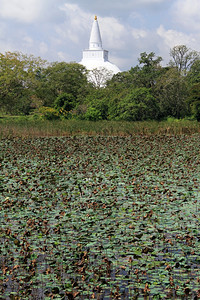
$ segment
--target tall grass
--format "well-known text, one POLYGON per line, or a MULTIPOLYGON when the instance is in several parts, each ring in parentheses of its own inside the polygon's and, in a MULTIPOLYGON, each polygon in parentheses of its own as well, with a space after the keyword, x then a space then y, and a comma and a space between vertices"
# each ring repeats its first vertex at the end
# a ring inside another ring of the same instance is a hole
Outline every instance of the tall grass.
POLYGON ((100 121, 96 122, 76 120, 60 120, 50 121, 38 119, 33 119, 26 117, 5 117, 0 119, 0 138, 11 137, 32 137, 55 136, 89 135, 119 136, 136 135, 141 135, 164 134, 168 135, 179 134, 191 134, 200 132, 200 125, 197 121, 185 120, 171 120, 158 122, 156 121, 132 122, 110 121, 100 121))

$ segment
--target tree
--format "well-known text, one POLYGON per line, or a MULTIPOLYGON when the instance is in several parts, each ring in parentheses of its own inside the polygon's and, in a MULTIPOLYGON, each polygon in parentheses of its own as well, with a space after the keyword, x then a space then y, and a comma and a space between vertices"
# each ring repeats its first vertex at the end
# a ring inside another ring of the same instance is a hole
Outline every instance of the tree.
POLYGON ((197 120, 198 121, 200 121, 200 82, 195 84, 191 87, 190 92, 188 99, 188 102, 190 106, 191 112, 193 115, 197 120))
POLYGON ((187 79, 189 87, 189 94, 188 99, 187 101, 191 110, 191 114, 199 121, 200 121, 200 58, 193 63, 187 75, 187 79))
POLYGON ((109 98, 107 94, 105 89, 98 89, 94 88, 96 89, 91 90, 89 94, 86 96, 85 103, 87 107, 87 109, 84 115, 84 118, 93 120, 102 119, 107 119, 108 109, 108 104, 109 98))
POLYGON ((199 53, 196 51, 190 49, 185 45, 176 45, 178 46, 174 46, 170 51, 170 55, 172 58, 172 59, 169 64, 173 67, 176 67, 179 73, 185 75, 186 75, 187 72, 197 59, 199 59, 199 53))
POLYGON ((76 63, 54 62, 45 69, 39 75, 40 86, 37 90, 37 97, 44 99, 44 106, 53 106, 56 98, 64 93, 72 95, 77 100, 80 96, 84 97, 87 93, 88 82, 87 81, 87 72, 84 66, 76 63))
POLYGON ((154 93, 156 82, 159 77, 163 73, 167 71, 160 66, 162 58, 158 56, 158 58, 152 51, 149 55, 145 52, 140 54, 139 63, 136 67, 130 69, 129 71, 120 73, 113 76, 113 78, 107 82, 106 91, 108 99, 108 118, 111 119, 119 119, 119 118, 128 120, 139 120, 151 118, 158 118, 159 110, 156 104, 154 93), (151 113, 151 104, 152 108, 153 113, 151 113), (145 108, 147 113, 145 116, 145 108), (136 102, 140 99, 140 102, 136 102), (141 115, 138 113, 141 112, 141 115))
POLYGON ((187 74, 187 79, 190 85, 191 85, 195 84, 200 83, 200 59, 196 59, 198 60, 195 60, 193 64, 192 64, 188 73, 187 74))
POLYGON ((100 88, 105 87, 107 81, 111 79, 113 75, 113 72, 103 67, 98 67, 100 68, 96 68, 89 71, 88 76, 88 80, 92 83, 93 83, 96 88, 100 88))
POLYGON ((76 105, 74 96, 72 94, 62 93, 64 94, 60 94, 56 99, 54 105, 54 107, 58 110, 62 108, 63 110, 68 111, 72 110, 75 106, 76 105))
POLYGON ((31 111, 32 97, 37 84, 36 75, 37 69, 42 68, 46 62, 38 58, 31 56, 27 56, 19 52, 7 52, 4 54, 0 54, 0 100, 1 106, 5 111, 13 114, 16 113, 23 113, 27 114, 31 111))
POLYGON ((132 71, 133 69, 132 67, 130 71, 126 71, 115 74, 111 79, 106 82, 106 86, 108 89, 113 91, 113 92, 117 90, 120 91, 126 89, 126 90, 130 88, 132 89, 134 85, 136 88, 135 83, 135 79, 132 71))
POLYGON ((150 119, 157 119, 159 112, 157 104, 155 99, 151 93, 151 90, 144 87, 142 88, 138 88, 132 89, 126 97, 121 99, 121 100, 118 105, 118 116, 115 118, 119 120, 134 121, 140 121, 150 119))
POLYGON ((131 68, 130 73, 133 79, 134 85, 138 87, 154 88, 157 79, 162 71, 160 64, 162 60, 161 56, 156 57, 154 52, 152 52, 148 54, 144 52, 140 54, 139 62, 139 66, 134 67, 136 68, 131 68))
POLYGON ((181 76, 177 69, 171 68, 158 78, 155 89, 155 95, 159 104, 160 109, 161 117, 166 117, 171 116, 177 118, 181 118, 187 115, 188 111, 186 100, 188 96, 188 87, 187 82, 185 77, 181 76))
POLYGON ((162 57, 158 56, 160 57, 155 57, 155 53, 153 52, 152 52, 148 54, 145 52, 144 52, 140 54, 140 58, 137 60, 139 60, 139 64, 144 66, 146 68, 155 68, 160 67, 160 64, 162 60, 162 57))

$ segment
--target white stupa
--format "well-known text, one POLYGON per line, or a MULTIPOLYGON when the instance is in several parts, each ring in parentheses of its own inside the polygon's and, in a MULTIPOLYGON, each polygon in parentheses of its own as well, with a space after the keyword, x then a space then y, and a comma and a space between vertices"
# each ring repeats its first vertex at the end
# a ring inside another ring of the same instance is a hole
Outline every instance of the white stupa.
POLYGON ((89 49, 83 51, 83 57, 80 63, 81 64, 85 66, 87 70, 100 69, 104 68, 107 69, 113 75, 118 73, 121 72, 119 68, 108 60, 108 51, 103 49, 102 44, 101 36, 99 27, 97 17, 95 16, 91 32, 89 43, 89 49))

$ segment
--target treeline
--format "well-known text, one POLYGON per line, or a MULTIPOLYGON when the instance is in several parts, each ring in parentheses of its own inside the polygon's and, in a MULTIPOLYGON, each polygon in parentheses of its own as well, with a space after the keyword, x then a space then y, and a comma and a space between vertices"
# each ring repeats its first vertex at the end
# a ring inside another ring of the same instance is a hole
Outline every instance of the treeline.
POLYGON ((105 69, 96 69, 89 73, 82 65, 75 63, 58 62, 50 63, 34 56, 28 56, 17 52, 13 53, 9 52, 0 55, 0 112, 6 114, 22 114, 27 115, 31 114, 43 117, 47 119, 68 118, 91 120, 124 120, 128 121, 155 120, 160 120, 168 117, 181 118, 193 118, 200 121, 200 58, 199 53, 188 48, 184 45, 179 45, 170 50, 171 59, 167 67, 161 67, 162 58, 157 56, 152 52, 148 54, 145 52, 140 54, 138 61, 138 65, 127 71, 119 73, 113 76, 105 69))

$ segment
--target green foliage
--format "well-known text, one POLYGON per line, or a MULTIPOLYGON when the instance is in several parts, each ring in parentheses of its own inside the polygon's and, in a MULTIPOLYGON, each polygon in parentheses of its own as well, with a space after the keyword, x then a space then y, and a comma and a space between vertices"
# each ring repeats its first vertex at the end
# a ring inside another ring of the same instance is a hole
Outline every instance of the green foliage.
POLYGON ((153 52, 152 52, 148 54, 145 52, 144 52, 140 54, 139 62, 140 66, 142 64, 145 68, 149 69, 148 68, 152 69, 150 68, 158 68, 156 67, 160 66, 160 61, 161 63, 162 59, 161 57, 155 57, 155 53, 153 52))
POLYGON ((39 58, 35 58, 32 56, 27 56, 22 54, 18 52, 8 52, 4 54, 6 55, 0 54, 0 103, 2 108, 7 112, 14 114, 19 113, 29 114, 32 108, 31 103, 31 97, 37 85, 37 81, 35 75, 38 69, 44 66, 46 62, 39 58))
POLYGON ((191 110, 191 114, 199 121, 200 121, 200 60, 196 60, 191 67, 190 70, 187 75, 187 79, 189 83, 190 90, 189 91, 188 100, 187 100, 191 110))
POLYGON ((163 121, 157 121, 153 120, 149 121, 137 122, 105 120, 96 121, 96 122, 84 120, 84 116, 87 110, 87 107, 81 108, 82 113, 77 120, 73 119, 60 118, 59 120, 52 121, 44 120, 39 113, 27 116, 0 116, 0 137, 5 138, 11 136, 19 138, 28 137, 32 138, 46 136, 65 136, 90 135, 98 135, 105 136, 103 135, 116 136, 136 136, 144 134, 147 135, 159 134, 164 135, 167 133, 169 135, 179 135, 183 133, 192 134, 200 132, 200 123, 190 117, 183 119, 176 119, 171 117, 163 121))
POLYGON ((41 117, 47 120, 56 120, 60 118, 60 114, 59 113, 56 109, 50 107, 46 107, 42 106, 44 107, 40 107, 39 112, 41 115, 41 117))
POLYGON ((160 64, 162 60, 162 58, 161 57, 157 57, 156 58, 155 53, 152 52, 148 54, 145 52, 140 54, 139 62, 140 66, 136 66, 136 67, 131 69, 131 73, 135 78, 135 84, 140 87, 153 88, 155 85, 156 81, 160 74, 162 70, 160 64))
POLYGON ((85 104, 80 104, 76 106, 77 107, 73 110, 72 115, 73 113, 73 118, 79 120, 84 120, 85 118, 85 114, 87 110, 88 107, 87 104, 83 103, 85 104))
POLYGON ((144 88, 137 88, 133 90, 124 98, 124 100, 120 102, 118 106, 119 108, 119 113, 118 120, 135 121, 141 121, 149 119, 156 119, 159 114, 158 107, 156 103, 155 99, 151 93, 150 89, 144 88))
POLYGON ((200 83, 200 59, 196 60, 195 61, 192 65, 188 73, 187 74, 187 79, 190 85, 200 83))
POLYGON ((84 116, 85 120, 91 121, 95 121, 103 119, 102 118, 100 110, 99 110, 96 108, 91 106, 89 107, 88 108, 84 116))
POLYGON ((190 106, 191 110, 192 113, 195 118, 199 121, 200 121, 200 82, 196 84, 195 84, 191 87, 190 94, 189 99, 188 97, 188 102, 190 106))
POLYGON ((86 100, 87 107, 87 111, 85 115, 85 118, 89 120, 93 120, 87 117, 90 115, 96 115, 96 117, 94 117, 94 120, 107 119, 108 110, 108 106, 109 98, 107 94, 107 90, 102 88, 100 89, 91 90, 89 94, 87 95, 86 100))
POLYGON ((33 109, 32 104, 32 100, 30 95, 25 94, 24 96, 19 98, 15 106, 14 112, 20 114, 25 115, 29 115, 33 109))
POLYGON ((200 57, 198 52, 190 49, 185 45, 176 45, 178 46, 174 46, 170 51, 170 55, 172 58, 171 62, 170 60, 170 64, 172 67, 176 67, 176 68, 180 74, 186 75, 190 68, 195 62, 197 59, 198 61, 200 57))
POLYGON ((140 54, 139 64, 127 71, 113 75, 105 69, 95 69, 88 73, 84 66, 75 63, 57 62, 49 63, 33 56, 27 56, 17 52, 13 53, 8 52, 4 55, 0 53, 0 109, 2 113, 25 115, 32 114, 41 107, 55 108, 59 113, 60 117, 67 118, 94 120, 121 120, 138 121, 152 119, 157 120, 164 119, 170 116, 176 118, 194 117, 199 119, 198 93, 196 84, 200 83, 200 62, 198 53, 189 49, 184 44, 173 48, 170 53, 174 61, 167 67, 161 67, 162 58, 158 56, 153 52, 148 53, 144 52, 140 54), (91 83, 91 77, 94 79, 91 83))
POLYGON ((61 108, 66 111, 71 111, 75 106, 75 99, 73 95, 71 94, 63 93, 59 95, 56 99, 54 103, 54 105, 55 109, 60 110, 61 108))
POLYGON ((172 68, 172 69, 167 70, 163 75, 158 78, 155 88, 155 95, 156 95, 159 106, 161 117, 165 117, 169 116, 177 118, 181 118, 185 117, 188 113, 188 108, 186 98, 187 100, 188 94, 188 88, 186 78, 180 75, 180 74, 176 69, 172 68))
POLYGON ((193 102, 191 106, 191 110, 193 114, 196 119, 196 120, 200 122, 200 100, 198 101, 193 102))
MULTIPOLYGON (((12 137, 0 140, 0 206, 1 210, 0 229, 1 274, 0 283, 1 299, 135 299, 197 299, 199 291, 199 251, 200 247, 199 230, 199 205, 200 167, 199 160, 200 134, 186 135, 172 135, 164 134, 158 135, 136 134, 124 136, 88 136, 72 135, 65 137, 42 137, 38 138, 12 137), (8 285, 12 273, 12 282, 8 285)), ((96 125, 97 129, 103 122, 85 122, 90 128, 96 125)), ((42 122, 56 127, 59 122, 42 122)), ((130 121, 127 125, 136 126, 130 121)), ((74 123, 65 120, 68 125, 74 123)), ((120 122, 121 128, 124 122, 120 122)))
POLYGON ((40 88, 37 91, 37 95, 45 100, 45 105, 50 106, 54 104, 56 98, 63 94, 68 94, 72 95, 76 100, 80 94, 85 95, 87 88, 87 82, 86 71, 84 67, 76 63, 55 62, 43 70, 40 88))
POLYGON ((129 90, 125 90, 124 93, 118 94, 113 95, 112 101, 108 102, 108 118, 117 120, 136 121, 140 121, 150 119, 157 119, 159 115, 159 109, 157 104, 155 98, 152 93, 152 90, 144 87, 139 88, 133 88, 129 90))

